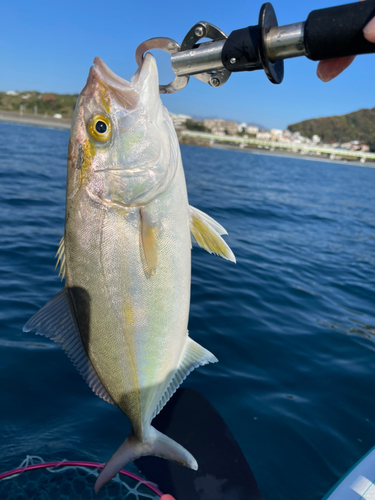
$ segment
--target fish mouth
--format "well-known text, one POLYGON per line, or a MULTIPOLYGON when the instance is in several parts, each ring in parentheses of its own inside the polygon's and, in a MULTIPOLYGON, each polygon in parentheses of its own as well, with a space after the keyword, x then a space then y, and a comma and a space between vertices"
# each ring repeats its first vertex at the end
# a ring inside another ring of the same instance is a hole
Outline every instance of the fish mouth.
POLYGON ((138 102, 145 87, 150 85, 150 82, 156 83, 158 88, 158 80, 157 69, 155 61, 151 54, 146 54, 142 61, 142 65, 128 81, 114 73, 104 62, 100 57, 95 57, 93 63, 95 64, 91 67, 86 85, 81 94, 88 97, 94 95, 98 88, 109 91, 118 103, 128 109, 134 109, 138 102))
POLYGON ((99 78, 110 87, 122 91, 134 90, 134 88, 129 81, 126 80, 114 73, 104 62, 100 57, 95 57, 93 62, 94 64, 93 68, 99 78))
POLYGON ((153 169, 158 162, 161 154, 161 149, 159 145, 159 150, 157 156, 149 162, 144 163, 139 167, 132 167, 124 168, 120 166, 115 166, 107 168, 96 168, 94 172, 105 172, 103 173, 114 172, 121 173, 121 175, 126 176, 144 175, 147 173, 150 175, 153 169))
MULTIPOLYGON (((139 100, 139 92, 131 83, 117 75, 108 67, 100 57, 95 57, 94 64, 90 69, 88 79, 86 85, 80 94, 89 99, 97 97, 100 101, 108 101, 106 96, 110 96, 114 98, 120 106, 126 109, 133 109, 136 107, 139 100)), ((108 107, 109 102, 107 102, 108 107)))

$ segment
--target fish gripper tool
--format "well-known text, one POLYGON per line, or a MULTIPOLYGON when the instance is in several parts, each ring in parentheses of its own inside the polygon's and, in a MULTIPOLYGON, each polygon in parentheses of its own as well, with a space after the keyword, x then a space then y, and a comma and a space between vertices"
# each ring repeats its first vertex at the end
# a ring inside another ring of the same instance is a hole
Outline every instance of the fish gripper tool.
POLYGON ((160 49, 170 53, 172 68, 176 76, 169 85, 160 85, 160 94, 173 93, 184 88, 192 76, 216 88, 221 87, 229 78, 231 73, 263 69, 271 83, 280 84, 284 79, 284 59, 306 56, 310 60, 317 61, 362 54, 375 53, 375 44, 364 39, 363 28, 375 15, 375 0, 359 2, 312 11, 308 16, 306 21, 279 27, 273 6, 267 2, 261 6, 258 24, 232 31, 228 37, 222 30, 210 23, 203 21, 196 23, 188 32, 180 45, 170 38, 160 37, 151 38, 139 45, 136 51, 136 61, 140 67, 144 52, 153 49, 160 49), (211 41, 199 43, 200 40, 207 38, 211 41))

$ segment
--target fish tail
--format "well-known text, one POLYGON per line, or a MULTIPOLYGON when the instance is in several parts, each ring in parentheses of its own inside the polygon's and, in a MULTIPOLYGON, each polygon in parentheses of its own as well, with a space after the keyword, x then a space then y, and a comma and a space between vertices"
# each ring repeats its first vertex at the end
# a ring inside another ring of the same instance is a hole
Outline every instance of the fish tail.
POLYGON ((198 470, 198 464, 192 455, 183 447, 169 437, 150 426, 147 430, 147 434, 142 441, 133 434, 130 434, 124 442, 113 455, 102 470, 97 479, 95 485, 95 494, 122 469, 127 464, 143 456, 153 455, 179 463, 188 467, 194 470, 198 470))

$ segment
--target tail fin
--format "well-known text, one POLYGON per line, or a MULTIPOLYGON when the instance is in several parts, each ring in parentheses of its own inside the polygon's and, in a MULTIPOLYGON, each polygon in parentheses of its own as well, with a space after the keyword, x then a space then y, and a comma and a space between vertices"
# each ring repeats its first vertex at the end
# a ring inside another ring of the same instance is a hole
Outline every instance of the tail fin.
POLYGON ((198 464, 192 455, 184 448, 170 438, 155 429, 154 427, 150 426, 147 433, 147 437, 142 441, 131 434, 118 449, 106 464, 96 480, 95 487, 95 494, 127 464, 143 456, 152 455, 171 460, 186 466, 194 470, 198 470, 198 464))

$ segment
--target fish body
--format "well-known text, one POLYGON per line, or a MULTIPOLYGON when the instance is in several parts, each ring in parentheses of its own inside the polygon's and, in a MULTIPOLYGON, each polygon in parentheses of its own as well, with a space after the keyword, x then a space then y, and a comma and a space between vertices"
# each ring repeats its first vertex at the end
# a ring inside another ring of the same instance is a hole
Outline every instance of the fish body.
POLYGON ((170 459, 196 469, 198 464, 188 451, 152 427, 151 420, 163 407, 187 375, 198 366, 217 361, 215 356, 190 338, 187 329, 190 298, 191 232, 201 246, 232 261, 234 256, 220 235, 225 233, 224 229, 207 215, 189 206, 182 163, 177 139, 170 117, 159 98, 157 68, 153 56, 147 54, 141 67, 129 83, 118 77, 97 57, 90 71, 88 81, 77 102, 69 144, 65 231, 58 253, 66 286, 27 322, 24 331, 35 329, 60 344, 95 393, 121 410, 131 421, 132 433, 107 463, 97 480, 96 491, 129 462, 141 456, 152 454, 170 459))
MULTIPOLYGON (((150 422, 151 416, 175 372, 188 339, 187 330, 190 290, 190 234, 188 204, 184 175, 177 143, 173 143, 176 164, 174 177, 167 189, 147 204, 147 208, 138 206, 123 206, 107 196, 107 201, 98 201, 92 194, 96 186, 80 189, 72 199, 68 200, 65 233, 65 252, 67 265, 65 275, 66 285, 69 289, 86 291, 90 301, 88 314, 83 314, 77 309, 77 317, 85 348, 98 376, 115 403, 130 419, 134 430, 141 438, 150 422), (142 217, 150 217, 157 253, 157 268, 153 277, 145 259, 141 236, 142 217)), ((161 118, 168 127, 172 127, 169 117, 163 108, 161 118)), ((85 303, 78 298, 73 302, 79 306, 85 303)), ((111 176, 113 171, 107 171, 100 177, 111 176)))

